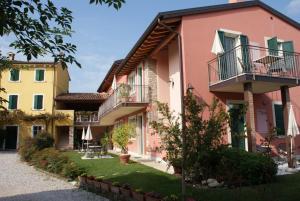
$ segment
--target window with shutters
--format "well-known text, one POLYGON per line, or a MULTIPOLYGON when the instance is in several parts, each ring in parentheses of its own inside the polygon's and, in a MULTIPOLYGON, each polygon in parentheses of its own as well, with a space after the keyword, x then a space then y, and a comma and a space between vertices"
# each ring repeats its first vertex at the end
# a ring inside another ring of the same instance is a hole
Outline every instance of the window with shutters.
POLYGON ((279 136, 284 136, 285 134, 284 122, 283 107, 281 103, 273 103, 273 109, 274 121, 274 125, 276 129, 278 137, 279 136))
POLYGON ((11 70, 10 71, 10 81, 15 82, 20 81, 20 70, 18 69, 13 69, 11 70))
POLYGON ((34 95, 33 105, 33 109, 36 110, 41 110, 45 109, 43 107, 43 95, 34 95))
POLYGON ((16 94, 12 95, 9 95, 8 98, 8 109, 10 110, 14 110, 18 109, 18 95, 14 95, 16 94))
POLYGON ((45 81, 45 69, 35 69, 35 81, 37 82, 41 82, 45 81))

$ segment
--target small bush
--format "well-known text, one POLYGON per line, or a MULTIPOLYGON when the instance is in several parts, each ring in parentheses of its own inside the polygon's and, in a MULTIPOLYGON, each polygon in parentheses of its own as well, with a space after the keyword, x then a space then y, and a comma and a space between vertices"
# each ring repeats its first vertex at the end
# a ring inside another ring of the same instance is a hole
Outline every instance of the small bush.
POLYGON ((38 151, 33 155, 32 160, 33 164, 38 167, 42 169, 46 170, 52 173, 60 174, 62 172, 64 165, 68 163, 68 159, 67 157, 62 155, 59 151, 54 149, 55 148, 47 148, 40 151, 38 151))
POLYGON ((220 149, 207 152, 202 154, 200 158, 200 162, 203 168, 202 173, 208 177, 213 177, 220 181, 223 181, 229 185, 233 186, 244 185, 253 185, 271 182, 274 178, 277 172, 277 166, 273 160, 269 157, 261 154, 255 153, 246 152, 246 151, 234 148, 220 148, 220 149))
POLYGON ((32 159, 33 154, 36 152, 36 147, 34 141, 34 139, 30 137, 25 137, 22 141, 20 145, 19 152, 21 159, 22 160, 28 162, 30 162, 32 159))
POLYGON ((47 148, 53 147, 54 143, 54 139, 53 138, 49 133, 45 132, 42 132, 38 134, 37 135, 34 139, 34 144, 35 144, 37 149, 40 150, 47 148))
POLYGON ((65 177, 72 179, 74 179, 83 174, 84 174, 84 169, 83 169, 79 167, 74 163, 70 161, 63 166, 62 175, 65 177))

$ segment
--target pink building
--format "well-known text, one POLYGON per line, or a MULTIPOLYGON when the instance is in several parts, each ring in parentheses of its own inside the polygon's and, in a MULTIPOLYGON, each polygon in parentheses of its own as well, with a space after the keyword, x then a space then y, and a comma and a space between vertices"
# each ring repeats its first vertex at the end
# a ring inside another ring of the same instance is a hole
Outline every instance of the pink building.
MULTIPOLYGON (((247 1, 234 3, 166 12, 158 14, 132 49, 124 59, 115 62, 99 87, 98 92, 105 92, 111 95, 99 108, 100 124, 111 128, 125 122, 135 122, 137 135, 130 147, 131 152, 144 157, 159 158, 160 154, 155 151, 159 144, 159 137, 150 133, 149 122, 157 118, 157 112, 154 106, 155 101, 166 102, 175 113, 179 114, 182 110, 182 95, 189 87, 193 87, 193 92, 207 103, 211 102, 213 97, 220 99, 227 109, 233 109, 232 118, 236 118, 235 124, 228 129, 227 142, 237 147, 251 151, 256 151, 256 147, 267 133, 270 125, 278 128, 276 139, 273 144, 274 151, 285 143, 285 136, 287 125, 288 108, 292 104, 298 125, 300 125, 300 90, 299 86, 300 70, 300 44, 300 24, 282 14, 260 1, 247 1), (248 104, 247 115, 243 119, 235 116, 242 104, 248 104), (233 133, 245 131, 246 138, 237 144, 233 133)), ((300 137, 297 137, 295 151, 300 155, 300 137)))

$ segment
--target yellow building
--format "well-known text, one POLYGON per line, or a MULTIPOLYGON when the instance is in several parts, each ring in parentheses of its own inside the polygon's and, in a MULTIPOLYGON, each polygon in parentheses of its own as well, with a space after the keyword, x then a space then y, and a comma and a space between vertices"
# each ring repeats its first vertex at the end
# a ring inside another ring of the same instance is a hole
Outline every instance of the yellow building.
MULTIPOLYGON (((60 113, 68 114, 65 119, 48 123, 43 120, 42 121, 34 120, 36 121, 17 122, 19 123, 4 126, 7 132, 6 137, 2 142, 0 140, 0 149, 16 149, 25 135, 33 137, 42 130, 46 130, 54 135, 57 144, 57 140, 61 132, 67 132, 67 136, 72 136, 73 129, 74 111, 72 110, 56 110, 55 97, 61 94, 68 93, 70 77, 67 69, 63 69, 61 63, 47 62, 31 62, 14 60, 14 54, 10 53, 8 58, 12 61, 14 68, 11 70, 6 70, 1 73, 0 82, 0 88, 5 88, 6 93, 0 93, 0 96, 9 101, 3 105, 10 111, 20 110, 29 115, 51 114, 52 115, 60 113)), ((67 146, 73 147, 71 139, 70 142, 67 146)))

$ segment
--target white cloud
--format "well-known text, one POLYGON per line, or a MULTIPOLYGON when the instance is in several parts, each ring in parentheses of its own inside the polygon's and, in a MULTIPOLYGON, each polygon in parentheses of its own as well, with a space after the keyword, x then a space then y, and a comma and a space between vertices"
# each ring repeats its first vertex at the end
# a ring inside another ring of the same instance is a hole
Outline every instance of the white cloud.
POLYGON ((292 15, 300 14, 300 0, 291 0, 288 5, 287 8, 288 13, 292 15))

